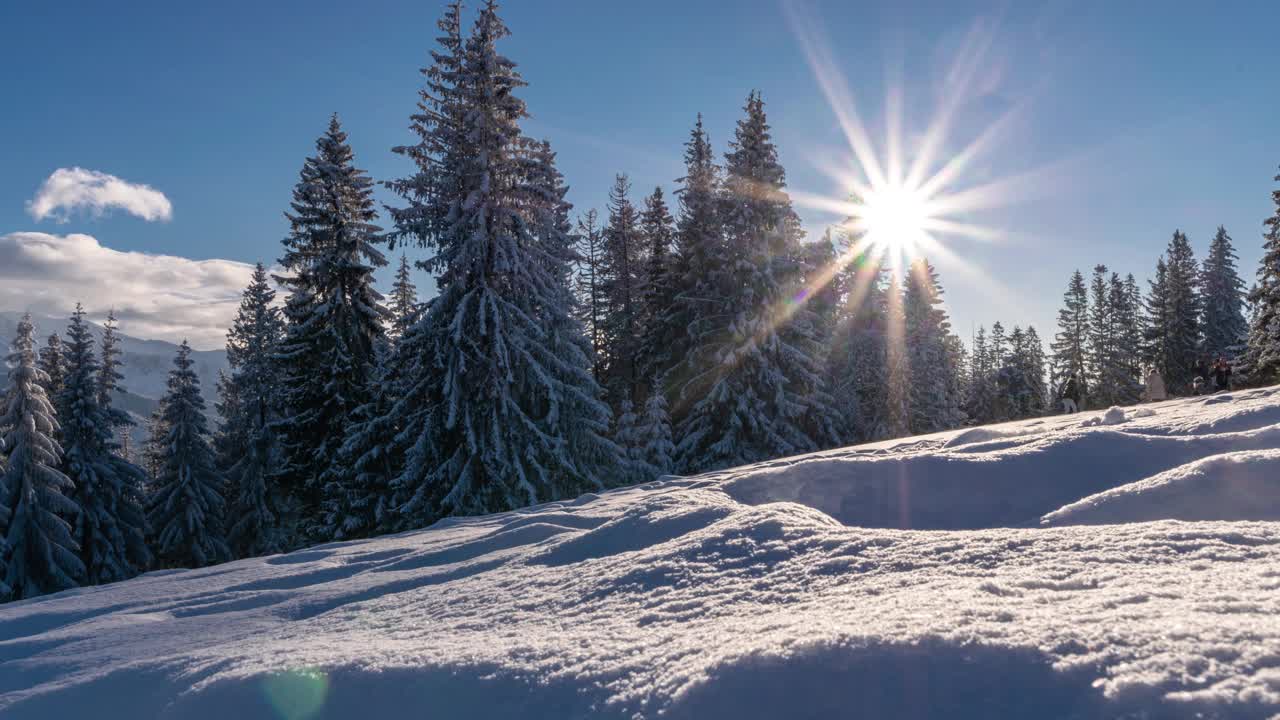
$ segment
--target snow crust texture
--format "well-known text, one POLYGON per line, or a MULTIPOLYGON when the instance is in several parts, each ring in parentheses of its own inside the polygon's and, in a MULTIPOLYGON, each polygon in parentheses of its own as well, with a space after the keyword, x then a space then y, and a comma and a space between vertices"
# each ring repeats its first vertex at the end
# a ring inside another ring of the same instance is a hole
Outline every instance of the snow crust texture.
POLYGON ((1266 718, 1280 711, 1280 394, 1268 389, 1158 404, 1116 414, 1051 418, 821 453, 689 478, 675 478, 505 514, 445 521, 428 530, 185 571, 152 572, 134 580, 0 606, 0 717, 5 718, 552 718, 1122 718, 1266 718))

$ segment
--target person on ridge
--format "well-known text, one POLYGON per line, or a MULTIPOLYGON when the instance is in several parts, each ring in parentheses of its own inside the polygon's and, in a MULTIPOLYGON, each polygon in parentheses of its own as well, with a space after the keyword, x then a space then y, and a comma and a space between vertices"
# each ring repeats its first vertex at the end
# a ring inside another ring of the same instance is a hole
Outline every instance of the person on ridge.
POLYGON ((1063 413, 1070 414, 1077 412, 1080 398, 1080 391, 1076 376, 1071 374, 1064 385, 1062 391, 1063 413))
POLYGON ((1209 387, 1211 381, 1212 365, 1209 358, 1205 357, 1201 357, 1197 362, 1195 370, 1195 375, 1193 379, 1193 387, 1196 395, 1202 394, 1203 390, 1209 387))
POLYGON ((1219 357, 1216 362, 1214 368, 1214 377, 1215 391, 1221 392, 1230 390, 1231 378, 1232 371, 1230 363, 1226 361, 1224 357, 1219 357))
POLYGON ((1153 367, 1146 376, 1145 381, 1146 387, 1144 391, 1145 398, 1147 402, 1157 402, 1166 400, 1168 397, 1164 381, 1157 369, 1153 367))

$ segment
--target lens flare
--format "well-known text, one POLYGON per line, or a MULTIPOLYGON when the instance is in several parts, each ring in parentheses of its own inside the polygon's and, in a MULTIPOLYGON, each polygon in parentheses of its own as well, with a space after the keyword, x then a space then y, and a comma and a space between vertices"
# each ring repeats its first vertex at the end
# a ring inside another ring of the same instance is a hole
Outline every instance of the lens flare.
POLYGON ((273 674, 263 680, 263 691, 269 703, 275 711, 280 720, 308 720, 317 716, 324 705, 328 690, 328 678, 324 673, 318 670, 308 668, 273 674))

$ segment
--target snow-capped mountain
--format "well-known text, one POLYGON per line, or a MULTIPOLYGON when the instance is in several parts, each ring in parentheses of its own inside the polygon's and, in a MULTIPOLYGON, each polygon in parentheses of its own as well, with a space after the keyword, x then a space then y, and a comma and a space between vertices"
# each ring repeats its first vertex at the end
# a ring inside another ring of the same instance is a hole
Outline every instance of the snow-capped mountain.
POLYGON ((1008 424, 812 454, 688 478, 674 478, 497 515, 445 520, 426 530, 185 571, 154 572, 114 585, 79 589, 0 607, 0 716, 7 718, 499 718, 1264 718, 1280 710, 1280 388, 1265 389, 1008 424))
MULTIPOLYGON (((134 443, 145 439, 145 422, 155 408, 165 391, 168 375, 178 348, 176 344, 164 341, 139 339, 117 331, 120 341, 123 379, 120 384, 124 391, 118 397, 119 406, 133 416, 136 424, 132 436, 134 443)), ((202 394, 210 411, 213 411, 218 372, 227 368, 226 354, 223 349, 191 352, 195 370, 200 377, 202 394)), ((51 333, 64 336, 69 318, 33 315, 38 345, 42 347, 51 333)), ((0 311, 0 356, 7 353, 9 343, 24 312, 0 311)), ((96 339, 100 340, 102 331, 100 324, 89 322, 96 339)))
MULTIPOLYGON (((123 357, 122 373, 125 377, 121 384, 129 394, 145 399, 157 400, 164 394, 169 370, 173 368, 173 361, 178 345, 166 341, 140 339, 118 331, 123 357)), ((214 397, 218 371, 227 367, 225 350, 193 350, 192 356, 205 398, 211 403, 214 397)), ((46 338, 52 334, 65 335, 68 319, 49 316, 33 316, 37 339, 42 347, 46 338)), ((0 313, 0 341, 6 349, 23 313, 6 311, 0 313)), ((98 323, 89 323, 96 338, 101 338, 102 328, 98 323)))

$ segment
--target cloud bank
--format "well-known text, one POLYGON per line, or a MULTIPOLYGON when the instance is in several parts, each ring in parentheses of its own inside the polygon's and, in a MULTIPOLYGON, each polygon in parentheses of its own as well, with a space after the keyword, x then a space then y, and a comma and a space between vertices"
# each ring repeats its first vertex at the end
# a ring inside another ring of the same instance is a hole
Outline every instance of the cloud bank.
POLYGON ((58 169, 46 180, 26 206, 29 213, 37 222, 49 217, 64 223, 74 211, 83 210, 99 217, 112 209, 120 209, 147 221, 169 221, 172 216, 172 205, 164 194, 146 185, 131 183, 109 174, 77 167, 58 169))
POLYGON ((94 237, 82 234, 57 235, 35 232, 18 232, 0 236, 0 310, 14 310, 53 315, 69 314, 78 300, 95 320, 114 307, 122 331, 135 337, 179 342, 186 337, 197 349, 211 349, 223 346, 226 330, 235 315, 243 289, 251 279, 253 265, 222 259, 196 261, 183 257, 119 251, 101 245, 94 237))

